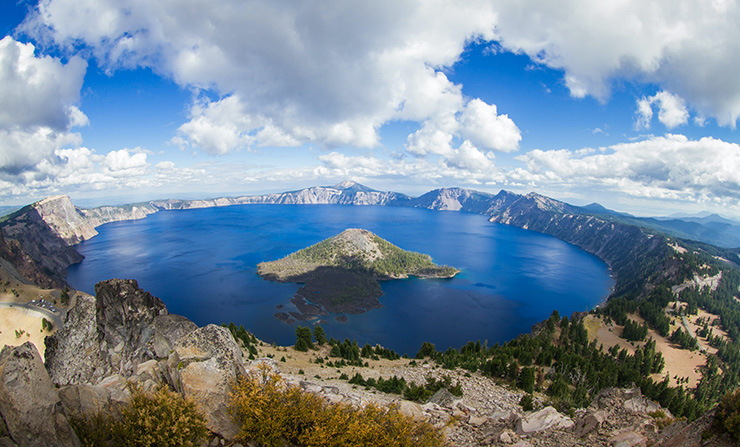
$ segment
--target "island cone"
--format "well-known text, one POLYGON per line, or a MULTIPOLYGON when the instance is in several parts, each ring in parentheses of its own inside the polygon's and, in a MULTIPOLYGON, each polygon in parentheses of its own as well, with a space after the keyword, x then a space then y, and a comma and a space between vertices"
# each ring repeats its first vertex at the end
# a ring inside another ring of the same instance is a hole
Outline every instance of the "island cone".
MULTIPOLYGON (((404 250, 364 229, 347 229, 338 235, 296 252, 276 261, 259 263, 257 273, 266 279, 283 282, 304 283, 293 302, 301 313, 293 313, 294 317, 302 320, 313 319, 328 312, 358 314, 380 306, 378 299, 383 293, 377 281, 415 276, 429 278, 452 278, 460 271, 452 267, 435 265, 429 255, 404 250)), ((281 313, 275 316, 284 321, 290 322, 287 314, 281 313)))

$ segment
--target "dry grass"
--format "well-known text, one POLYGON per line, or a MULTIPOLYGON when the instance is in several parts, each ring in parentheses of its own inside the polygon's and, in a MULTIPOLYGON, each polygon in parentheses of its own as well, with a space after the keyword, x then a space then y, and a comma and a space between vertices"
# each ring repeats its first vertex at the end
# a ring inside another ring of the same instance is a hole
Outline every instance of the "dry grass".
MULTIPOLYGON (((43 359, 45 350, 44 339, 51 332, 41 331, 42 325, 42 316, 22 309, 10 308, 0 308, 0 346, 17 346, 29 341, 33 342, 43 359), (20 337, 16 337, 16 331, 24 331, 20 337)), ((0 302, 11 303, 26 303, 42 297, 48 301, 54 302, 51 289, 44 289, 37 286, 22 283, 6 270, 0 266, 0 302)))
POLYGON ((44 358, 45 349, 44 338, 52 333, 47 330, 42 330, 42 317, 34 315, 23 309, 9 308, 0 308, 0 345, 18 346, 30 340, 36 347, 42 359, 44 358))
MULTIPOLYGON (((652 337, 656 342, 656 350, 662 353, 665 360, 665 367, 662 373, 650 376, 656 381, 662 381, 666 374, 673 380, 674 376, 688 378, 688 387, 695 388, 701 378, 700 370, 706 361, 705 355, 698 351, 691 351, 678 348, 667 339, 650 328, 647 337, 652 337)), ((634 354, 636 346, 642 346, 645 342, 636 342, 632 343, 619 337, 622 333, 623 327, 616 324, 608 325, 598 317, 593 315, 588 315, 584 323, 588 331, 590 341, 596 339, 598 344, 602 345, 604 349, 608 349, 616 345, 634 354)), ((628 315, 631 319, 640 323, 644 321, 638 315, 628 315)), ((679 327, 680 323, 676 319, 671 326, 671 331, 679 327)))

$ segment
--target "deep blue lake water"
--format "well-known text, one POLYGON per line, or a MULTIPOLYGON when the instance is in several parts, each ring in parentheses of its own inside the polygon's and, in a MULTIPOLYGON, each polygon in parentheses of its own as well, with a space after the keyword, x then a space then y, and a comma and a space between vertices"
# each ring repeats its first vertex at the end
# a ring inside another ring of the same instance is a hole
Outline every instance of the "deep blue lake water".
POLYGON ((347 228, 364 228, 405 249, 430 254, 436 263, 455 266, 463 272, 451 280, 413 279, 382 282, 381 308, 359 315, 350 315, 347 323, 336 322, 331 314, 322 325, 330 337, 355 339, 361 344, 376 343, 413 356, 423 341, 430 341, 440 349, 463 346, 469 339, 501 343, 529 330, 532 325, 548 317, 555 308, 563 315, 592 308, 607 297, 613 284, 606 265, 596 257, 558 239, 522 229, 488 222, 483 215, 391 207, 320 205, 247 205, 179 211, 162 211, 141 220, 112 223, 99 227, 99 235, 76 246, 86 260, 69 268, 68 282, 75 288, 93 294, 95 282, 112 278, 137 278, 139 286, 163 300, 171 313, 184 315, 199 325, 232 321, 241 324, 259 338, 282 345, 293 344, 295 327, 275 319, 275 312, 295 310, 290 301, 299 285, 269 282, 256 275, 257 263, 276 259, 337 234, 347 228))

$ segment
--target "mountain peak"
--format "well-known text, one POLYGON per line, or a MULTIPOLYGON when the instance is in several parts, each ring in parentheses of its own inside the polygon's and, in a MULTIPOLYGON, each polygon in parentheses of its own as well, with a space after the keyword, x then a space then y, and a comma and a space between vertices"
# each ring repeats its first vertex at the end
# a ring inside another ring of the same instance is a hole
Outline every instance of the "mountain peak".
POLYGON ((333 186, 334 189, 342 190, 347 191, 347 190, 354 191, 374 191, 374 190, 358 183, 351 180, 345 180, 333 186))

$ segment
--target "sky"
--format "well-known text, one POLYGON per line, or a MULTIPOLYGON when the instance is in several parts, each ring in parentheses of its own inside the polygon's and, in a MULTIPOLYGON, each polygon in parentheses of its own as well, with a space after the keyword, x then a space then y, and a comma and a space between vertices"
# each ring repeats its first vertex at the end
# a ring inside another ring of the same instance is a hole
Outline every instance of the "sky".
POLYGON ((599 3, 591 0, 442 0, 352 2, 333 0, 0 0, 0 205, 23 205, 54 194, 68 194, 80 206, 165 198, 199 198, 284 191, 353 180, 373 188, 418 195, 435 188, 457 186, 495 193, 502 189, 522 193, 533 191, 579 205, 593 202, 638 215, 689 214, 705 210, 731 217, 740 217, 740 75, 740 1, 725 0, 619 0, 599 3))

